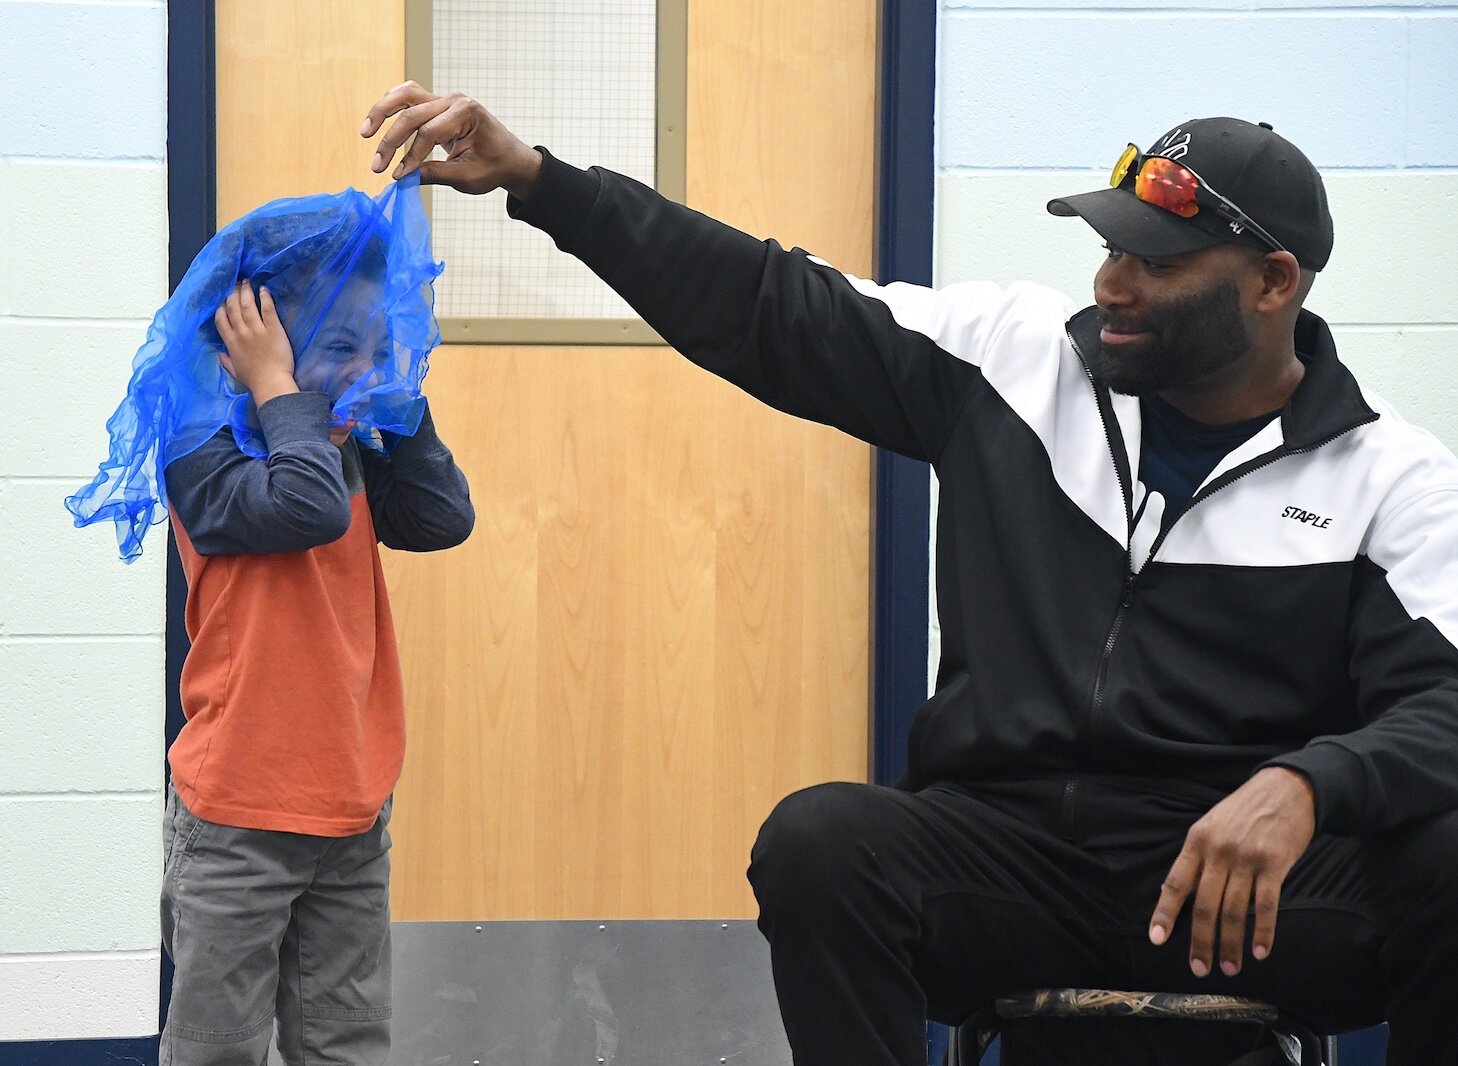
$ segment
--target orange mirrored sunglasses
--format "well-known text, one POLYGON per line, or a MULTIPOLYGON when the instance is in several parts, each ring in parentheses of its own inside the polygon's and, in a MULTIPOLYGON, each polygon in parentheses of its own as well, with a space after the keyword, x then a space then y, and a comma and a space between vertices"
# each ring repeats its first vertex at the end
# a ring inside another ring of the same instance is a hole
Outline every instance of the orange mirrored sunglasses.
POLYGON ((1129 143, 1111 171, 1110 187, 1123 188, 1132 181, 1132 191, 1138 199, 1186 219, 1194 218, 1205 206, 1226 221, 1235 236, 1247 231, 1275 251, 1287 250, 1275 238, 1234 203, 1214 190, 1192 169, 1174 160, 1161 156, 1145 156, 1137 146, 1129 143))

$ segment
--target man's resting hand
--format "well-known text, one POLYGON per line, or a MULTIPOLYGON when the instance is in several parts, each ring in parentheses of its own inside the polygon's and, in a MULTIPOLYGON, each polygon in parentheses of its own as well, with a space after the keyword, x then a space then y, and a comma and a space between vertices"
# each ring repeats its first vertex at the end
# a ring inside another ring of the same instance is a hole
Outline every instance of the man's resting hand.
POLYGON ((1199 978, 1211 972, 1218 930, 1221 972, 1233 977, 1241 968, 1247 913, 1254 899, 1255 921, 1251 952, 1258 961, 1267 957, 1273 945, 1281 887, 1289 871, 1309 846, 1315 831, 1314 793, 1305 775, 1284 768, 1268 766, 1195 822, 1166 878, 1150 924, 1149 935, 1153 944, 1164 945, 1186 900, 1192 900, 1191 971, 1199 978))

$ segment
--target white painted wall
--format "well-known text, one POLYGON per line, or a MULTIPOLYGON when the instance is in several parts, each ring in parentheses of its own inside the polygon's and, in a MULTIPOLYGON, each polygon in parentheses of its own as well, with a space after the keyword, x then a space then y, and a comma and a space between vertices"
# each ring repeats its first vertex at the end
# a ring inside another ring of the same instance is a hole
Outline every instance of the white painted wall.
MULTIPOLYGON (((1306 305, 1332 323, 1342 355, 1364 384, 1458 450, 1458 143, 1458 4, 1418 0, 1254 0, 1224 5, 1200 0, 939 0, 937 86, 936 285, 974 279, 1039 281, 1092 303, 1092 278, 1102 256, 1101 240, 1082 220, 1049 217, 1043 206, 1053 196, 1101 188, 1118 153, 1130 140, 1143 146, 1189 118, 1223 114, 1268 123, 1304 150, 1325 176, 1335 224, 1335 251, 1306 305)), ((940 650, 933 630, 932 664, 940 650)))
POLYGON ((166 10, 164 0, 98 0, 83 2, 0 0, 0 114, 7 116, 0 146, 0 379, 6 387, 0 426, 0 818, 0 1041, 145 1036, 157 1032, 164 694, 164 539, 154 534, 141 561, 124 567, 109 526, 75 530, 61 500, 91 477, 106 450, 105 422, 124 391, 132 357, 167 290, 166 133, 166 10))

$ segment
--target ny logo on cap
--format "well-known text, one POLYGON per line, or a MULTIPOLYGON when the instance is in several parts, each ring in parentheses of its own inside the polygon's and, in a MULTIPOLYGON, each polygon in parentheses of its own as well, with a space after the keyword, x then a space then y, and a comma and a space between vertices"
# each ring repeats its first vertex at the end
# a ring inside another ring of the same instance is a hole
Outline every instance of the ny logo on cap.
POLYGON ((1158 149, 1154 154, 1174 160, 1182 159, 1189 152, 1191 141, 1191 135, 1184 132, 1182 128, 1178 128, 1165 136, 1158 149))

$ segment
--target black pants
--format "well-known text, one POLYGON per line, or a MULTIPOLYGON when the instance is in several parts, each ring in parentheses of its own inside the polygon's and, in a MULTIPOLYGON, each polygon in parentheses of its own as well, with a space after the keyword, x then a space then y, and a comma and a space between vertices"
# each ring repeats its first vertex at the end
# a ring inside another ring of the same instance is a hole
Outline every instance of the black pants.
MULTIPOLYGON (((1339 1031, 1390 1021, 1389 1063, 1402 1066, 1458 1065, 1458 814, 1441 816, 1375 839, 1318 837, 1285 881, 1272 954, 1259 963, 1249 956, 1249 933, 1241 973, 1196 979, 1188 967, 1189 906, 1164 947, 1150 945, 1146 931, 1160 886, 1191 824, 1219 798, 1182 783, 1084 777, 958 787, 939 785, 918 793, 841 782, 806 789, 783 800, 762 828, 748 873, 761 908, 759 924, 771 947, 775 984, 796 1066, 924 1066, 924 1018, 955 1025, 999 996, 1045 987, 1077 986, 1238 994, 1268 1000, 1320 1030, 1339 1031)), ((1206 1063, 1235 1057, 1221 1037, 1249 1040, 1227 1027, 1180 1036, 1172 1029, 1109 1026, 1110 1042, 1138 1030, 1140 1041, 1159 1040, 1142 1052, 1105 1050, 1087 1032, 1078 1035, 1082 1056, 1060 1061, 1206 1063)), ((1022 1062, 1043 1060, 1025 1051, 1022 1062)))

